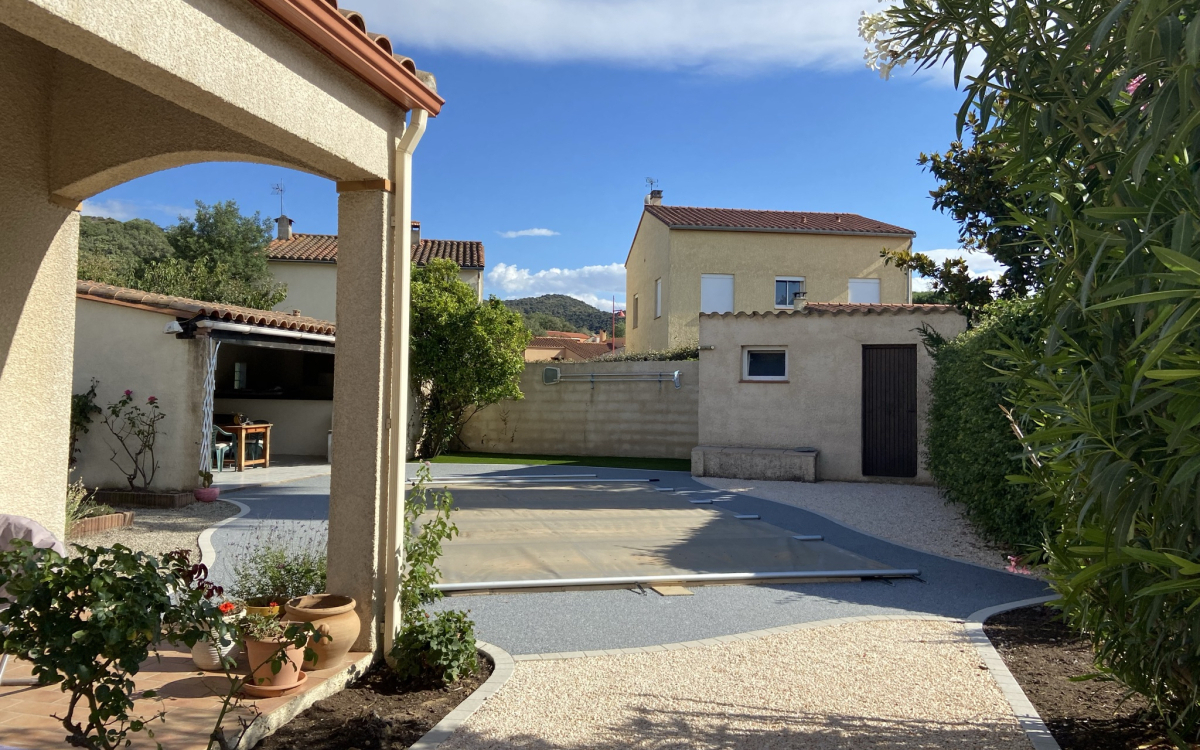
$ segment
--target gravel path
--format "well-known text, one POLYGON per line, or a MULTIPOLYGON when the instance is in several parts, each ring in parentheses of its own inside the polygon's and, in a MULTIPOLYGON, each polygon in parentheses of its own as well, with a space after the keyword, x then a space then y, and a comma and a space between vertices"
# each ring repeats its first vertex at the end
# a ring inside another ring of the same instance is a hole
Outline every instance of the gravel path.
POLYGON ((1005 551, 982 540, 956 506, 946 502, 935 488, 926 486, 835 482, 804 483, 781 481, 757 481, 704 477, 695 480, 711 487, 737 493, 743 493, 816 512, 860 531, 921 550, 998 569, 1006 569, 1005 551))
POLYGON ((596 748, 801 748, 808 750, 831 748, 969 748, 977 750, 1027 750, 1030 746, 959 622, 913 620, 872 622, 816 628, 707 648, 553 661, 518 661, 513 677, 440 748, 444 750, 476 750, 519 747, 540 750, 596 748))
POLYGON ((200 561, 200 552, 196 542, 199 534, 219 521, 237 514, 237 506, 221 501, 210 503, 195 502, 180 509, 136 508, 114 506, 115 511, 134 511, 134 522, 132 528, 111 530, 67 541, 92 547, 107 546, 120 543, 136 551, 141 551, 154 555, 161 555, 171 551, 188 548, 192 550, 192 561, 200 561))

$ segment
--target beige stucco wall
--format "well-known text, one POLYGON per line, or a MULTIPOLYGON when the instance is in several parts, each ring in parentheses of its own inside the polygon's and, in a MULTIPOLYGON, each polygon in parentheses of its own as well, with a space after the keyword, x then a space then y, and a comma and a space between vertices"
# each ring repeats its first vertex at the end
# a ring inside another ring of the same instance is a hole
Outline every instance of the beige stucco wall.
POLYGON ((734 276, 734 312, 763 312, 775 310, 774 284, 777 276, 803 277, 809 302, 848 302, 850 278, 880 278, 880 303, 907 303, 910 286, 905 272, 883 263, 881 250, 907 248, 912 240, 900 237, 730 231, 668 230, 664 224, 645 212, 627 264, 627 305, 636 292, 640 298, 640 316, 647 330, 629 331, 630 351, 667 348, 697 340, 702 274, 729 274, 734 276), (653 320, 654 279, 663 276, 663 319, 653 320))
POLYGON ((74 311, 74 280, 78 241, 78 214, 47 202, 49 175, 49 85, 53 60, 53 51, 0 27, 0 327, 0 425, 5 447, 0 452, 0 512, 33 518, 61 539, 64 533, 64 513, 74 311))
MULTIPOLYGON (((270 261, 268 265, 276 281, 286 283, 288 287, 287 298, 272 309, 289 312, 299 308, 305 315, 336 322, 337 263, 298 262, 294 261, 270 261)), ((478 298, 482 301, 483 287, 482 271, 475 269, 461 269, 458 278, 474 290, 478 298)))
POLYGON ((276 281, 287 284, 287 297, 272 309, 289 312, 295 309, 301 310, 303 315, 314 317, 323 320, 336 321, 336 302, 337 268, 336 263, 323 263, 284 261, 271 261, 268 265, 276 281))
POLYGON ((817 472, 818 480, 932 482, 924 467, 923 438, 920 446, 918 475, 915 480, 867 477, 861 472, 861 420, 862 346, 873 344, 918 344, 918 433, 924 435, 932 360, 922 345, 918 330, 923 322, 949 339, 965 329, 965 318, 953 312, 898 314, 834 314, 810 312, 761 315, 700 315, 700 345, 715 347, 700 354, 699 442, 703 445, 773 448, 816 447, 820 452, 817 472), (744 346, 780 346, 788 348, 788 382, 740 382, 742 375, 742 351, 744 346))
POLYGON ((488 406, 469 420, 461 435, 467 449, 498 453, 585 456, 621 456, 671 458, 688 458, 698 439, 699 362, 527 363, 520 384, 525 399, 488 406), (640 381, 597 383, 593 389, 588 381, 564 381, 551 386, 542 384, 542 372, 548 365, 560 368, 562 374, 631 372, 638 373, 681 372, 681 388, 677 389, 669 380, 662 383, 640 381))
POLYGON ((328 434, 332 424, 332 401, 277 399, 245 399, 217 398, 214 402, 214 413, 241 413, 254 420, 266 420, 272 423, 271 436, 271 452, 274 457, 279 454, 322 457, 326 455, 328 434))
MULTIPOLYGON (((198 485, 199 454, 202 431, 203 383, 205 368, 204 344, 197 340, 182 340, 163 332, 163 326, 174 317, 144 310, 88 300, 76 300, 73 381, 73 393, 84 393, 94 377, 98 382, 96 403, 102 408, 118 400, 126 389, 133 391, 136 404, 144 406, 148 396, 156 396, 165 418, 159 424, 155 452, 159 466, 151 488, 166 490, 191 489, 198 485)), ((79 443, 77 473, 89 487, 118 488, 128 485, 123 472, 110 460, 115 450, 122 466, 130 465, 119 444, 97 416, 79 443)))

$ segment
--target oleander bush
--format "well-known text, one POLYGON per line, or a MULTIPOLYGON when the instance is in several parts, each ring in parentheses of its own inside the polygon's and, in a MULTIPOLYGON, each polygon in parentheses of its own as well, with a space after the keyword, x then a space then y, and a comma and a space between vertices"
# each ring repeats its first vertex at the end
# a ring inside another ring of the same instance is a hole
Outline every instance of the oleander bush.
POLYGON ((1039 333, 1039 319, 1032 300, 997 300, 988 306, 975 326, 950 340, 928 335, 926 341, 936 367, 930 383, 930 401, 925 438, 927 450, 926 465, 947 500, 959 504, 982 537, 1010 549, 1025 551, 1040 549, 1047 508, 1030 485, 1013 483, 1006 477, 1023 472, 1022 447, 1003 409, 1011 407, 1009 400, 1010 383, 995 369, 1001 362, 995 351, 1005 347, 1005 338, 1033 342, 1039 333))

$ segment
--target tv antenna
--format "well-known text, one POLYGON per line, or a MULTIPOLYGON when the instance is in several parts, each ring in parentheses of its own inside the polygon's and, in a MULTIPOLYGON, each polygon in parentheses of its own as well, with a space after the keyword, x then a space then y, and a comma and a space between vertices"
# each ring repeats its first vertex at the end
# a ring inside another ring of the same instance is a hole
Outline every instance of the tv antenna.
POLYGON ((651 191, 652 191, 658 188, 659 181, 657 179, 650 177, 645 178, 645 182, 651 191))
POLYGON ((278 183, 272 185, 272 194, 276 194, 280 196, 280 214, 281 216, 285 215, 284 210, 284 200, 285 186, 283 180, 278 183))

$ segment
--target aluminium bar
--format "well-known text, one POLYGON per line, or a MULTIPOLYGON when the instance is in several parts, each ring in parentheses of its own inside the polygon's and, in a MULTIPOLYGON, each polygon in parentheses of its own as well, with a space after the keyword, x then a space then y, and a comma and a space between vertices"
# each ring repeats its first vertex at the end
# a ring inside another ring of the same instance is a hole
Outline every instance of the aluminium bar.
POLYGON ((610 577, 521 580, 434 584, 434 588, 445 592, 575 586, 623 585, 671 582, 683 584, 692 583, 739 581, 749 582, 784 579, 865 578, 895 578, 920 576, 919 569, 863 569, 857 570, 813 571, 789 571, 754 573, 687 573, 671 575, 614 576, 610 577))

